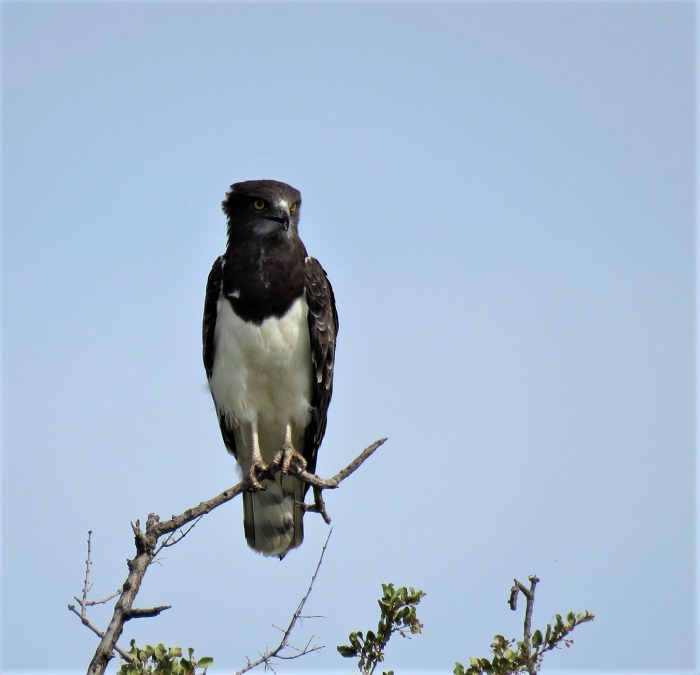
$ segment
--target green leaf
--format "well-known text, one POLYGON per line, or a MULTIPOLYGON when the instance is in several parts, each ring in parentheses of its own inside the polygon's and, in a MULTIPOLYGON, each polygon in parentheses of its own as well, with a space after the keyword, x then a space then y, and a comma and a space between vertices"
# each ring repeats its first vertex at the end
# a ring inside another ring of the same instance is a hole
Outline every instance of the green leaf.
POLYGON ((546 631, 544 641, 547 644, 551 643, 550 642, 552 631, 551 625, 547 624, 546 631))
POLYGON ((337 651, 344 657, 353 657, 357 655, 357 651, 352 647, 348 645, 337 645, 337 651))
POLYGON ((204 656, 206 657, 201 657, 197 662, 197 666, 204 668, 211 666, 213 663, 213 658, 208 656, 204 656))
POLYGON ((542 634, 540 630, 536 630, 533 634, 531 640, 533 648, 534 647, 539 647, 543 642, 543 638, 542 634))

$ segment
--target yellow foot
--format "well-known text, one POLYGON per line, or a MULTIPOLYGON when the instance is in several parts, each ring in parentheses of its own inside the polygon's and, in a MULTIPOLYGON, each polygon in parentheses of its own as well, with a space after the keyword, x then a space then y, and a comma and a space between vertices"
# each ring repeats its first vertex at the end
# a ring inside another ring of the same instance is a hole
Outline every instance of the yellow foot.
POLYGON ((270 466, 271 471, 280 468, 282 475, 287 475, 292 466, 299 471, 304 470, 307 465, 305 458, 299 453, 294 448, 291 444, 285 442, 280 450, 274 458, 270 466))

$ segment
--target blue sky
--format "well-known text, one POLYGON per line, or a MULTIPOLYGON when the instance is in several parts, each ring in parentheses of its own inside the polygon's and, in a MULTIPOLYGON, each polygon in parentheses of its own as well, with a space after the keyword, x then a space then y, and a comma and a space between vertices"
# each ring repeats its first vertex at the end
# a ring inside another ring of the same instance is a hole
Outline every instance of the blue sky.
MULTIPOLYGON (((87 530, 92 530, 94 597, 109 595, 123 581, 133 548, 129 521, 179 512, 237 482, 234 464, 223 448, 201 366, 201 313, 207 272, 226 242, 220 203, 230 183, 255 177, 288 181, 303 193, 301 232, 308 249, 328 269, 341 315, 335 393, 317 470, 331 476, 373 440, 388 435, 387 445, 326 501, 335 529, 307 611, 325 617, 304 623, 298 642, 313 634, 329 648, 287 668, 350 669, 334 650, 350 631, 372 627, 381 582, 422 588, 425 635, 391 645, 386 667, 451 671, 455 661, 486 653, 493 634, 517 635, 521 620, 505 606, 513 577, 540 576, 535 623, 543 626, 555 612, 591 610, 598 618, 577 631, 574 648, 550 655, 551 668, 692 670, 695 656, 694 257, 694 3, 199 3, 3 3, 3 249, 2 669, 85 669, 97 642, 65 608, 82 586, 87 530)), ((123 639, 191 646, 230 670, 272 643, 304 592, 328 529, 319 519, 307 517, 305 544, 282 562, 257 557, 245 545, 238 502, 211 513, 147 575, 138 605, 174 605, 159 618, 130 623, 123 639)), ((92 618, 105 626, 104 609, 92 618)))

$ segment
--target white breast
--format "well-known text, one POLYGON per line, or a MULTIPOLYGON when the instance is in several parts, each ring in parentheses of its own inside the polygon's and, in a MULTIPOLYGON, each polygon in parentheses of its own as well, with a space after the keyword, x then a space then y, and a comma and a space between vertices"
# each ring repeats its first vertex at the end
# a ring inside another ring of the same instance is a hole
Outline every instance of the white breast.
POLYGON ((217 318, 214 341, 214 358, 212 374, 209 383, 217 410, 238 428, 255 422, 265 434, 283 439, 285 426, 291 422, 297 433, 308 425, 311 396, 311 355, 307 319, 308 307, 303 296, 294 303, 283 317, 266 319, 260 326, 245 321, 236 315, 229 301, 223 295, 217 303, 217 318))

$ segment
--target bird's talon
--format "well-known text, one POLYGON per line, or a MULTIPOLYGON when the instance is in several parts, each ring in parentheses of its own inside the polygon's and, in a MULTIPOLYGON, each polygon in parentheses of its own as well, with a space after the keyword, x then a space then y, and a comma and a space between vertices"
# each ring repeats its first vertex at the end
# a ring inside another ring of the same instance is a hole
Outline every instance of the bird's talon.
POLYGON ((290 445, 285 443, 280 450, 275 456, 271 465, 272 469, 279 469, 283 475, 288 475, 291 466, 294 465, 299 470, 304 470, 307 465, 305 458, 290 445))
POLYGON ((251 486, 249 491, 255 492, 260 491, 264 491, 265 487, 259 482, 259 476, 268 471, 268 467, 262 462, 255 462, 251 465, 248 476, 251 486))

